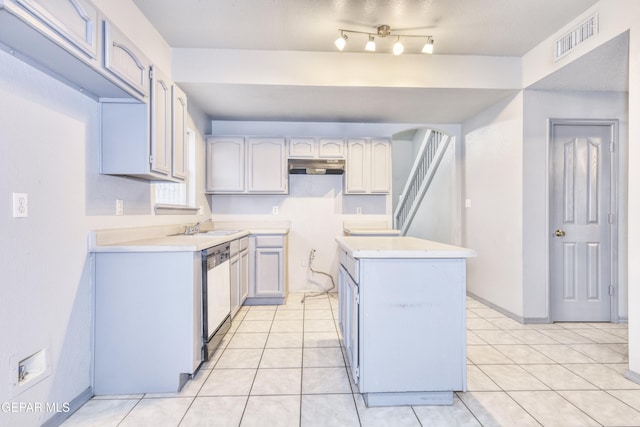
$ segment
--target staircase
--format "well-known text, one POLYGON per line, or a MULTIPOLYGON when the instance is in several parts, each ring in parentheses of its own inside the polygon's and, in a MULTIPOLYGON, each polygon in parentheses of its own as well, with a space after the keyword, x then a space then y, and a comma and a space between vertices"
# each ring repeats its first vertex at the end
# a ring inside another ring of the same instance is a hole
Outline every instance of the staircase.
POLYGON ((400 200, 394 213, 394 228, 400 230, 400 235, 405 235, 411 224, 426 192, 435 174, 449 143, 452 138, 448 135, 436 130, 431 129, 426 132, 421 144, 417 157, 414 163, 404 188, 400 196, 400 200))

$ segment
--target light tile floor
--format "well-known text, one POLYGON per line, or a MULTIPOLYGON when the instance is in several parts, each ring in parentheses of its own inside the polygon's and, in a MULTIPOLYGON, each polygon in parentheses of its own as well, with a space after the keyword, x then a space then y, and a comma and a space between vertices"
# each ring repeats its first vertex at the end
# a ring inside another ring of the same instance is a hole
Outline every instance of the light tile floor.
POLYGON ((275 307, 243 307, 234 320, 230 331, 215 355, 179 393, 124 396, 96 396, 69 418, 63 426, 270 426, 337 427, 470 426, 640 426, 640 385, 625 379, 623 375, 627 368, 627 326, 622 324, 598 323, 567 323, 536 325, 523 325, 470 298, 467 303, 468 392, 456 394, 453 406, 431 406, 367 408, 349 379, 337 332, 337 299, 335 295, 307 299, 302 305, 301 294, 291 294, 286 305, 275 307))

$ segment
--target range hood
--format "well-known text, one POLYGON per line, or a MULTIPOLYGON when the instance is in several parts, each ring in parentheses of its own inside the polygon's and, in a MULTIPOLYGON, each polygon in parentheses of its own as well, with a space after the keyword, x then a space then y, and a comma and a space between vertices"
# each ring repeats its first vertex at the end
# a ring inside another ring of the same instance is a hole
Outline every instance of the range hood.
POLYGON ((335 175, 344 173, 345 161, 336 159, 289 159, 288 166, 289 174, 326 175, 332 174, 335 175))

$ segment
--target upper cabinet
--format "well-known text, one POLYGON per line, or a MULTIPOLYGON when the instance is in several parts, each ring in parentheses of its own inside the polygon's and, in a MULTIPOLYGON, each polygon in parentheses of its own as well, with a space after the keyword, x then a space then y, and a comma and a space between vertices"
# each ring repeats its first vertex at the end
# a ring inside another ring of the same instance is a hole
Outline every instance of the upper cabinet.
POLYGON ((68 85, 97 100, 108 99, 136 99, 147 102, 149 93, 148 70, 149 64, 135 47, 123 37, 121 33, 107 21, 98 9, 88 0, 0 0, 0 42, 18 58, 27 62, 37 64, 39 68, 68 85))
POLYGON ((172 87, 172 130, 173 134, 172 139, 172 176, 179 179, 186 179, 188 175, 189 156, 188 151, 189 147, 187 133, 187 120, 188 116, 187 105, 187 99, 186 95, 175 83, 172 87))
POLYGON ((335 158, 340 159, 344 158, 344 139, 340 138, 325 138, 303 137, 291 137, 289 140, 289 158, 335 158))
POLYGON ((96 58, 98 53, 98 31, 99 27, 98 16, 98 10, 92 5, 84 0, 12 0, 25 9, 39 21, 62 36, 80 52, 91 58, 96 58))
POLYGON ((213 194, 288 194, 288 184, 286 148, 285 138, 274 137, 266 138, 251 137, 246 139, 238 136, 225 137, 221 136, 212 136, 207 139, 207 159, 206 192, 213 194))
POLYGON ((347 141, 347 152, 345 182, 345 194, 386 194, 390 192, 391 187, 390 183, 391 173, 391 145, 389 140, 384 138, 352 138, 347 141))
POLYGON ((125 102, 105 102, 101 104, 102 116, 102 137, 101 144, 102 174, 125 175, 149 180, 178 181, 185 179, 188 160, 186 138, 186 98, 182 92, 158 70, 151 66, 149 79, 151 87, 149 103, 125 102), (172 101, 175 93, 178 101, 172 101))
POLYGON ((115 27, 108 20, 103 20, 104 32, 104 67, 124 82, 128 84, 142 95, 148 95, 150 87, 150 63, 124 35, 124 34, 115 27))

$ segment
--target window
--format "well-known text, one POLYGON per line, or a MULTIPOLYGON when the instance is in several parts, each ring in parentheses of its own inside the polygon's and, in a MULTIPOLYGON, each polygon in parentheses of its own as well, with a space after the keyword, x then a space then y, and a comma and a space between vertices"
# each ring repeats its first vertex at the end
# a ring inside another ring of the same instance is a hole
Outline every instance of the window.
POLYGON ((195 132, 189 128, 187 131, 188 155, 188 174, 187 178, 184 182, 174 183, 170 182, 164 183, 155 183, 155 197, 154 206, 156 214, 195 214, 199 211, 196 205, 196 192, 195 188, 196 178, 195 132))

